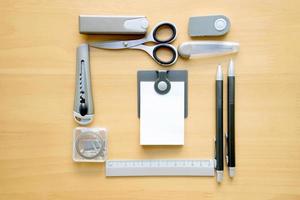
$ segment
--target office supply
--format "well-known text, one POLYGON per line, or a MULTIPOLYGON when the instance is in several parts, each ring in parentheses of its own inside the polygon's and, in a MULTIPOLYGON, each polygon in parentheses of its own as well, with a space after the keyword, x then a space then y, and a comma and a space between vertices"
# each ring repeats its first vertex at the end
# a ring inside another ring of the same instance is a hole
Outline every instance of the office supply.
POLYGON ((227 149, 226 156, 226 161, 228 168, 229 172, 229 176, 232 177, 235 175, 235 169, 236 165, 235 160, 235 79, 234 64, 232 59, 231 58, 228 70, 228 77, 227 82, 228 86, 227 91, 227 99, 228 97, 227 104, 227 123, 226 146, 226 151, 227 149))
POLYGON ((107 154, 107 130, 104 128, 92 128, 78 127, 74 129, 73 134, 73 161, 78 162, 103 162, 106 160, 107 154))
POLYGON ((147 30, 148 26, 148 21, 146 17, 144 16, 112 16, 90 15, 80 15, 79 18, 79 32, 83 34, 145 34, 147 30))
POLYGON ((136 40, 119 41, 97 42, 93 42, 89 45, 96 48, 109 49, 137 49, 142 50, 146 52, 159 64, 165 66, 169 66, 174 64, 177 60, 178 56, 177 49, 173 46, 169 44, 175 40, 177 36, 177 32, 175 24, 168 22, 161 22, 156 25, 152 31, 148 34, 144 38, 136 40), (172 56, 167 58, 161 58, 158 53, 161 50, 167 50, 172 53, 172 56), (161 37, 162 33, 161 32, 166 29, 170 31, 171 34, 166 38, 161 37), (157 43, 157 45, 151 46, 147 46, 143 44, 151 42, 157 43))
POLYGON ((178 48, 178 52, 180 56, 187 59, 194 58, 200 58, 207 57, 218 56, 236 53, 239 51, 239 43, 233 42, 229 42, 209 41, 194 41, 192 42, 185 42, 181 44, 178 48))
POLYGON ((93 118, 94 114, 94 108, 92 94, 91 84, 90 71, 89 52, 89 48, 87 44, 82 44, 77 48, 76 75, 76 84, 73 115, 76 122, 82 125, 85 125, 91 122, 93 118))
POLYGON ((230 19, 223 15, 212 15, 210 16, 200 16, 190 17, 189 21, 188 30, 190 36, 220 36, 225 34, 229 32, 230 26, 230 19))
POLYGON ((188 103, 187 98, 187 70, 171 70, 169 71, 138 71, 138 115, 140 119, 140 145, 184 145, 184 118, 187 117, 187 107, 188 103), (158 90, 162 90, 162 92, 156 91, 158 90))
POLYGON ((106 163, 106 176, 214 176, 214 164, 213 160, 107 160, 106 163))
POLYGON ((224 167, 223 158, 223 111, 223 74, 222 69, 220 64, 217 69, 216 80, 216 134, 215 147, 216 168, 217 182, 221 182, 223 178, 223 171, 224 167))

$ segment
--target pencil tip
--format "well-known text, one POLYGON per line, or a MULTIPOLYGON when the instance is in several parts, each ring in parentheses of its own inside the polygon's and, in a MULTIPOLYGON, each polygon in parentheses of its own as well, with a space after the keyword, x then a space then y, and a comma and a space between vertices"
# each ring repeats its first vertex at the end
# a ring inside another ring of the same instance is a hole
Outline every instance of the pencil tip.
POLYGON ((228 76, 235 76, 234 68, 234 64, 233 59, 231 59, 229 64, 228 71, 228 76))
POLYGON ((217 68, 216 80, 223 80, 223 76, 222 69, 221 65, 219 64, 217 68))

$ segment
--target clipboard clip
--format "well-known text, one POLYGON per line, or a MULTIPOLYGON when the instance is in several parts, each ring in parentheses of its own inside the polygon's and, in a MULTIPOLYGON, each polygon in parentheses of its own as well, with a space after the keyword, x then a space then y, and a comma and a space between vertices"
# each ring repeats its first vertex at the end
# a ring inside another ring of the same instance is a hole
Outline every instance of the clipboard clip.
POLYGON ((168 70, 158 70, 157 73, 157 77, 158 77, 155 82, 154 87, 155 90, 158 94, 163 95, 167 94, 170 90, 171 88, 171 84, 167 76, 168 74, 168 70))

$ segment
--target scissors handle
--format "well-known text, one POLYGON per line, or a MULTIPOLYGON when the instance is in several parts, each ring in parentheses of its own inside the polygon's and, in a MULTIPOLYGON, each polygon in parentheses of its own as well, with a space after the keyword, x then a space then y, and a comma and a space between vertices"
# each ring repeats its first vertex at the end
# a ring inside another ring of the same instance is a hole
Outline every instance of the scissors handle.
POLYGON ((155 45, 152 52, 152 56, 155 61, 159 64, 165 66, 169 66, 174 64, 177 60, 178 56, 177 49, 173 46, 169 44, 164 43, 160 43, 162 44, 155 45), (156 54, 158 54, 157 52, 161 49, 166 49, 172 53, 172 57, 168 60, 163 60, 156 54))
POLYGON ((175 40, 177 36, 177 30, 175 24, 174 24, 170 22, 161 22, 155 26, 152 32, 152 36, 154 41, 158 43, 169 43, 175 40), (158 34, 161 29, 167 29, 171 30, 171 36, 165 39, 160 39, 158 36, 158 34))

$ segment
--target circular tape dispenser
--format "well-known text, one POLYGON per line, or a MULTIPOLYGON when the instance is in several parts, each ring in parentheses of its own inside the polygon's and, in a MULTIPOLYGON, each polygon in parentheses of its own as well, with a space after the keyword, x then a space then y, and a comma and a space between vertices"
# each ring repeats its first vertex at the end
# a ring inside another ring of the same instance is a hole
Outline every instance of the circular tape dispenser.
POLYGON ((73 143, 73 160, 76 162, 103 162, 106 160, 107 156, 107 130, 104 128, 91 128, 79 127, 74 129, 73 138, 74 136, 73 143))

